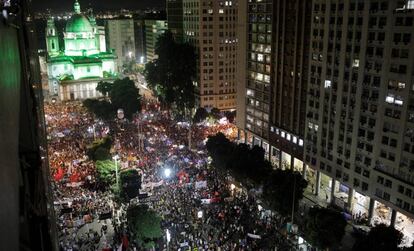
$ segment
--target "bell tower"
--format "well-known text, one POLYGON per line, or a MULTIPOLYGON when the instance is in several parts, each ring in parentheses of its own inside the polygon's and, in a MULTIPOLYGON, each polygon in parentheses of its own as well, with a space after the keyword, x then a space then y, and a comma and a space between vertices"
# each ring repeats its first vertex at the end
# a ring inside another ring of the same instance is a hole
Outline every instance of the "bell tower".
POLYGON ((59 53, 59 41, 57 32, 54 21, 52 18, 49 18, 47 22, 46 33, 46 39, 47 51, 49 55, 55 55, 59 53))

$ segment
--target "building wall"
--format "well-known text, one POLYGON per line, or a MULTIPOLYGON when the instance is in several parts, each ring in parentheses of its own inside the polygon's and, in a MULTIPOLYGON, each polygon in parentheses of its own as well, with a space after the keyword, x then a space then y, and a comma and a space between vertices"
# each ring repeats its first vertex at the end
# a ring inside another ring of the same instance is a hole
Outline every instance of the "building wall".
POLYGON ((146 48, 146 61, 148 62, 153 60, 157 58, 158 57, 155 53, 155 49, 157 41, 158 41, 158 37, 162 34, 167 30, 167 22, 164 20, 145 20, 146 48))
POLYGON ((190 43, 196 47, 199 53, 198 64, 198 78, 196 91, 198 96, 199 106, 212 108, 215 107, 221 110, 228 110, 235 109, 236 105, 236 53, 238 40, 236 36, 237 18, 237 1, 215 1, 213 2, 205 0, 183 0, 183 18, 184 40, 190 43))
POLYGON ((247 19, 247 0, 239 0, 238 5, 238 14, 237 35, 238 39, 237 54, 236 80, 237 87, 236 90, 236 124, 240 132, 244 133, 245 129, 246 113, 246 86, 247 52, 247 30, 248 26, 247 19))
POLYGON ((169 30, 173 33, 174 36, 177 41, 182 41, 183 37, 183 0, 167 0, 166 3, 167 17, 167 21, 169 30))
POLYGON ((134 26, 135 34, 135 47, 136 53, 135 57, 139 64, 140 63, 145 63, 146 53, 146 49, 145 42, 146 44, 145 37, 145 21, 143 20, 135 20, 134 22, 135 28, 134 26))
POLYGON ((107 39, 107 48, 114 49, 115 54, 118 58, 117 61, 117 65, 120 71, 121 71, 123 65, 129 62, 135 58, 135 44, 134 23, 134 19, 116 19, 112 20, 106 20, 105 23, 107 39))
POLYGON ((414 65, 410 59, 414 50, 413 24, 414 10, 402 10, 405 1, 358 1, 314 0, 312 8, 312 22, 309 77, 305 145, 305 162, 315 169, 320 171, 363 194, 380 201, 391 207, 412 217, 414 212, 414 158, 413 151, 414 109, 412 105, 414 65))

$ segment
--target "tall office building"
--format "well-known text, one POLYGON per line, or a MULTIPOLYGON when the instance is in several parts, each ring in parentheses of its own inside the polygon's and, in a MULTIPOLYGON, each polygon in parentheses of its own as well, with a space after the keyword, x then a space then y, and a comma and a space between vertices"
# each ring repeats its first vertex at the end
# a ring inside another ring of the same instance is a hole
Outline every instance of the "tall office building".
POLYGON ((145 20, 143 19, 137 19, 139 20, 134 20, 134 24, 135 42, 135 57, 137 61, 137 62, 142 64, 145 63, 146 54, 145 37, 145 20))
POLYGON ((158 57, 155 52, 156 44, 158 40, 158 37, 162 34, 167 30, 167 24, 166 20, 145 20, 145 40, 146 62, 148 62, 152 61, 158 57))
POLYGON ((106 20, 105 23, 107 39, 107 45, 108 49, 114 49, 114 52, 117 57, 117 61, 118 69, 121 73, 123 66, 128 64, 129 62, 134 61, 135 63, 135 54, 136 56, 135 47, 134 20, 132 19, 114 19, 112 20, 106 20))
POLYGON ((245 132, 243 138, 250 144, 262 146, 275 166, 286 168, 293 166, 299 171, 303 171, 303 144, 306 108, 306 93, 309 59, 308 60, 311 21, 311 1, 303 0, 297 0, 293 1, 283 0, 274 1, 270 0, 244 2, 244 12, 240 14, 240 19, 246 19, 247 27, 241 25, 242 29, 238 34, 243 34, 243 28, 248 35, 243 38, 247 44, 243 45, 240 41, 240 53, 238 79, 240 86, 238 96, 238 104, 242 107, 238 111, 238 126, 245 132))
POLYGON ((182 41, 183 37, 183 25, 182 27, 183 21, 183 0, 167 0, 166 2, 167 16, 168 29, 171 31, 177 41, 182 41))
POLYGON ((414 1, 313 0, 309 80, 308 89, 305 143, 305 161, 310 167, 307 173, 315 179, 310 181, 315 187, 318 194, 325 192, 328 199, 339 206, 348 208, 354 213, 366 213, 370 218, 376 217, 394 225, 397 216, 414 218, 414 78, 413 56, 414 50, 414 1))
POLYGON ((219 1, 197 0, 183 0, 183 31, 184 41, 188 42, 195 46, 198 51, 198 75, 196 91, 197 95, 196 101, 198 106, 210 108, 216 107, 221 110, 231 110, 236 108, 236 52, 238 40, 236 34, 237 14, 238 5, 237 1, 219 1))

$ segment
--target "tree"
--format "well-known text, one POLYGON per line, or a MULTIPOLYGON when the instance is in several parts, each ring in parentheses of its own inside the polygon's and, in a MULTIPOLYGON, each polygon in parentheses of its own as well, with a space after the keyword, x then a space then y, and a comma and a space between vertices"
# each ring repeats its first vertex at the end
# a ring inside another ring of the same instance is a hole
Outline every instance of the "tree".
POLYGON ((110 151, 110 149, 112 145, 112 139, 109 137, 105 137, 105 138, 97 140, 94 141, 91 145, 87 146, 87 148, 86 153, 89 158, 95 161, 100 160, 106 160, 111 158, 110 151))
POLYGON ((303 192, 307 186, 307 182, 302 176, 299 172, 295 172, 290 169, 286 170, 276 169, 276 170, 269 172, 265 179, 263 187, 263 197, 266 203, 271 208, 286 216, 291 214, 292 210, 292 206, 293 204, 296 211, 298 208, 299 202, 303 197, 303 192))
POLYGON ((137 197, 139 193, 139 189, 141 188, 141 177, 136 169, 130 169, 129 170, 123 171, 120 174, 120 182, 121 186, 120 193, 121 198, 122 198, 127 202, 131 199, 137 197))
POLYGON ((139 89, 135 85, 134 81, 133 81, 128 78, 120 79, 115 81, 111 90, 109 94, 112 105, 114 108, 114 110, 120 109, 120 108, 124 110, 125 117, 131 119, 133 114, 141 110, 141 105, 140 101, 141 97, 139 93, 139 89))
POLYGON ((98 91, 104 95, 104 96, 108 96, 112 89, 114 84, 109 82, 99 81, 101 82, 98 82, 96 89, 98 91))
POLYGON ((193 122, 195 123, 199 123, 203 121, 208 117, 208 112, 204 109, 206 108, 200 107, 198 107, 193 117, 193 122))
POLYGON ((210 112, 210 116, 215 120, 220 120, 221 118, 221 113, 219 109, 214 107, 215 108, 212 108, 210 112))
POLYGON ((324 249, 331 248, 340 243, 345 233, 346 221, 342 214, 340 212, 327 208, 313 207, 309 209, 307 217, 305 221, 304 229, 305 239, 309 241, 313 245, 324 249))
POLYGON ((144 205, 140 205, 136 206, 128 207, 127 214, 127 218, 128 226, 133 235, 133 237, 139 246, 145 248, 154 247, 156 240, 162 237, 163 233, 161 227, 161 218, 153 210, 149 210, 148 206, 144 205))
POLYGON ((230 159, 234 146, 234 144, 228 140, 224 134, 220 132, 213 136, 209 136, 206 145, 207 150, 212 158, 214 166, 220 169, 224 169, 228 168, 228 163, 230 159))
POLYGON ((397 251, 402 250, 398 246, 400 245, 403 237, 403 234, 392 226, 388 226, 384 224, 379 224, 371 229, 367 236, 362 237, 356 241, 353 247, 353 250, 378 251, 397 251))
POLYGON ((226 117, 230 123, 233 123, 236 116, 236 111, 225 111, 224 113, 226 117))
POLYGON ((155 52, 159 57, 153 61, 146 64, 144 74, 149 86, 162 103, 170 108, 174 106, 179 113, 185 114, 194 107, 195 103, 194 86, 193 82, 196 77, 196 56, 194 47, 187 43, 182 44, 175 41, 171 32, 167 31, 159 37, 156 45, 155 52))
POLYGON ((83 101, 83 105, 87 108, 87 110, 95 115, 95 116, 104 120, 108 120, 114 118, 115 114, 115 110, 112 105, 112 104, 105 100, 87 99, 83 101))
POLYGON ((110 160, 106 160, 102 161, 97 161, 96 164, 97 178, 100 184, 104 186, 105 187, 109 187, 112 185, 116 183, 116 176, 115 178, 116 171, 116 167, 114 162, 110 160))

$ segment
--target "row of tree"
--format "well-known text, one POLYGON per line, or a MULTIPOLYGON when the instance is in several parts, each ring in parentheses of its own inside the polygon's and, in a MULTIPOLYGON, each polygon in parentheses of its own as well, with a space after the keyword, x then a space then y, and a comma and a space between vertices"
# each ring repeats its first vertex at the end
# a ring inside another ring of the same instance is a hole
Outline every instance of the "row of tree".
MULTIPOLYGON (((265 153, 263 148, 256 146, 250 147, 245 144, 237 144, 230 141, 221 132, 213 136, 210 136, 206 144, 207 149, 213 161, 212 164, 220 171, 230 175, 247 188, 262 187, 262 195, 263 203, 273 210, 286 217, 299 208, 299 202, 303 197, 303 192, 307 185, 307 181, 303 178, 301 174, 290 169, 285 170, 279 169, 273 169, 269 161, 265 159, 265 153)), ((340 212, 331 209, 315 207, 310 209, 309 214, 303 219, 304 224, 300 229, 304 232, 306 239, 316 246, 323 248, 331 247, 340 242, 345 232, 346 221, 340 212)))
POLYGON ((97 117, 106 120, 113 119, 116 115, 117 109, 123 109, 126 118, 131 119, 133 114, 141 110, 141 97, 139 93, 139 89, 135 85, 134 81, 127 78, 115 80, 113 83, 107 82, 99 82, 96 88, 96 90, 103 94, 106 98, 102 100, 92 99, 86 99, 83 103, 85 107, 97 117))
POLYGON ((263 198, 268 206, 272 209, 277 211, 283 215, 288 215, 292 210, 292 204, 297 210, 299 200, 303 198, 303 192, 307 185, 307 182, 300 173, 289 170, 273 169, 271 163, 265 159, 265 153, 262 147, 256 146, 251 147, 245 144, 237 144, 230 141, 221 133, 209 137, 206 146, 209 153, 213 160, 213 164, 217 169, 229 174, 242 184, 248 188, 263 187, 263 198))

